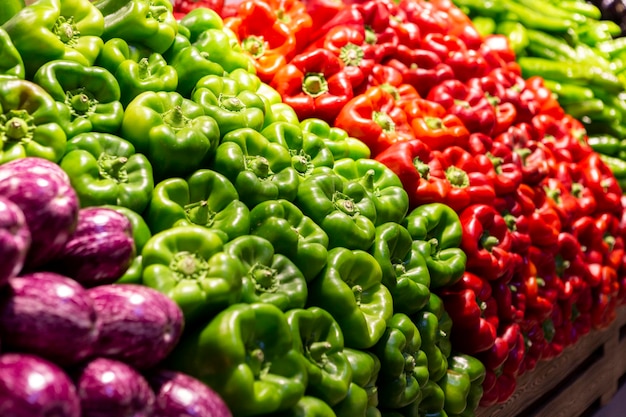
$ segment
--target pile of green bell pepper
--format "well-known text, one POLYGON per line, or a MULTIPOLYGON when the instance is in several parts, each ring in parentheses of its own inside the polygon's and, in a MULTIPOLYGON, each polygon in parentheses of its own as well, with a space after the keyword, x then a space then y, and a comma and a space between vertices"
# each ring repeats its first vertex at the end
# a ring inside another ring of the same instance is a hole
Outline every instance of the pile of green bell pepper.
POLYGON ((455 283, 464 272, 466 257, 459 247, 462 225, 452 208, 436 203, 409 210, 409 197, 396 173, 371 157, 369 147, 343 130, 316 118, 300 120, 275 89, 261 81, 235 35, 214 10, 198 8, 176 21, 170 0, 40 0, 0 12, 0 163, 31 155, 57 162, 68 175, 82 206, 110 207, 130 218, 137 257, 118 282, 147 285, 168 295, 182 308, 186 326, 181 342, 165 363, 172 368, 187 372, 209 385, 226 401, 234 416, 417 416, 426 413, 471 416, 478 403, 484 370, 469 357, 453 354, 450 343, 451 321, 435 291, 455 283))

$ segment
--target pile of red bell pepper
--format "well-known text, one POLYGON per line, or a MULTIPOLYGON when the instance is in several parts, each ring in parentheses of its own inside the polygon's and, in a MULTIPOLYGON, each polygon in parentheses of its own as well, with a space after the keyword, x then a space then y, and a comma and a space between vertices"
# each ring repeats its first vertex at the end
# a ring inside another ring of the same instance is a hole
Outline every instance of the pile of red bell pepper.
POLYGON ((506 37, 499 35, 480 36, 468 17, 448 0, 371 0, 348 2, 333 0, 248 0, 219 9, 228 28, 232 29, 255 62, 257 75, 276 89, 302 120, 313 117, 322 119, 369 145, 372 156, 396 172, 409 195, 411 208, 434 202, 444 203, 457 211, 463 226, 462 250, 467 254, 466 270, 459 282, 437 289, 454 324, 453 350, 477 356, 487 367, 482 406, 505 401, 514 391, 518 376, 535 367, 538 361, 552 358, 592 329, 606 327, 615 317, 616 306, 626 301, 626 260, 624 249, 626 234, 626 201, 616 179, 601 159, 586 143, 584 125, 564 112, 540 76, 524 79, 506 37))

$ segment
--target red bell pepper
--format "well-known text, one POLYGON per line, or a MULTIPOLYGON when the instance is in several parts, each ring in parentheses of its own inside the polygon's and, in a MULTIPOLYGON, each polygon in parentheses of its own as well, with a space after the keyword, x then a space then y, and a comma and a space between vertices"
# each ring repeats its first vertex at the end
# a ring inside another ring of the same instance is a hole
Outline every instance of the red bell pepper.
POLYGON ((617 216, 622 216, 622 207, 621 200, 622 192, 618 182, 608 167, 602 160, 599 154, 592 152, 583 160, 579 164, 582 174, 581 182, 592 191, 596 202, 596 211, 599 213, 611 213, 617 216))
POLYGON ((415 138, 404 111, 399 105, 392 93, 383 86, 370 88, 364 93, 353 98, 342 108, 335 121, 335 126, 344 130, 351 136, 361 140, 370 148, 372 156, 376 156, 393 144, 400 141, 407 141, 415 138))
POLYGON ((243 50, 253 58, 256 73, 263 82, 270 82, 277 71, 287 63, 296 50, 296 41, 294 33, 289 27, 278 18, 276 11, 266 0, 245 0, 240 3, 234 16, 224 19, 224 26, 234 32, 241 43, 243 50))
POLYGON ((413 85, 422 97, 426 97, 431 88, 445 80, 454 79, 454 74, 451 67, 443 62, 435 52, 419 48, 411 48, 404 45, 399 45, 396 54, 386 61, 385 65, 392 67, 400 72, 405 83, 413 85))
POLYGON ((579 163, 592 153, 592 148, 585 142, 585 131, 571 116, 567 115, 559 118, 553 117, 547 114, 537 114, 531 121, 533 125, 543 139, 543 141, 554 154, 559 156, 562 160, 574 163, 579 163))
POLYGON ((432 151, 424 142, 418 139, 396 142, 378 155, 375 159, 381 162, 391 169, 400 179, 409 196, 410 207, 414 208, 422 204, 444 201, 451 187, 446 178, 440 154, 436 151, 432 151))
POLYGON ((462 352, 469 354, 474 354, 491 348, 495 342, 499 321, 497 311, 497 304, 492 295, 491 287, 488 281, 476 275, 466 271, 459 281, 449 288, 443 290, 441 297, 444 302, 446 310, 453 322, 454 330, 451 335, 452 343, 462 352))
POLYGON ((485 164, 478 163, 474 156, 459 146, 451 146, 442 151, 446 176, 452 187, 449 194, 444 202, 456 211, 460 213, 466 207, 473 204, 478 204, 493 205, 496 196, 491 179, 496 176, 493 166, 485 164))
POLYGON ((310 41, 310 37, 314 27, 312 18, 308 11, 309 4, 317 1, 321 2, 327 0, 307 0, 306 2, 299 0, 266 0, 274 10, 279 20, 289 27, 291 33, 294 34, 296 41, 296 52, 298 53, 302 51, 310 41))
POLYGON ((452 24, 449 18, 449 14, 438 8, 430 2, 423 0, 400 0, 398 4, 400 8, 404 11, 409 21, 417 25, 420 29, 422 36, 432 33, 447 34, 451 30, 452 24))
POLYGON ((284 103, 288 104, 294 109, 300 120, 311 118, 318 118, 332 124, 341 110, 353 96, 352 88, 349 76, 344 70, 341 60, 331 52, 325 49, 317 49, 312 51, 298 54, 285 66, 279 69, 271 82, 271 86, 275 88, 281 95, 284 103))
POLYGON ((372 70, 367 83, 365 87, 357 90, 359 94, 366 90, 366 89, 370 87, 384 85, 388 85, 396 87, 404 83, 403 77, 401 72, 396 69, 391 67, 387 65, 379 64, 375 64, 372 70))
POLYGON ((474 133, 469 136, 468 143, 468 150, 474 157, 480 166, 482 171, 488 173, 493 185, 496 196, 510 195, 516 191, 522 182, 522 171, 520 158, 506 145, 500 142, 495 142, 487 135, 480 133, 474 133))
POLYGON ((481 43, 478 48, 480 53, 484 56, 490 69, 513 68, 517 68, 518 75, 522 71, 515 62, 516 57, 514 52, 510 47, 508 39, 506 35, 496 34, 491 34, 483 38, 481 43))
POLYGON ((495 280, 512 275, 515 266, 510 251, 511 237, 505 220, 492 205, 476 204, 464 209, 460 216, 463 229, 462 243, 461 247, 467 255, 466 269, 489 280, 495 280))
POLYGON ((446 12, 451 23, 448 34, 456 36, 460 39, 471 49, 477 49, 483 45, 485 41, 476 29, 468 15, 461 10, 450 0, 431 0, 431 3, 440 11, 446 12))
POLYGON ((471 133, 478 132, 490 135, 494 128, 496 120, 495 110, 481 89, 467 86, 457 79, 444 81, 430 90, 427 99, 440 103, 448 112, 457 115, 471 133))
POLYGON ((547 115, 553 117, 558 120, 564 117, 565 113, 555 96, 550 89, 545 86, 543 77, 534 76, 526 79, 526 88, 523 93, 523 95, 526 99, 535 101, 537 104, 539 109, 537 113, 547 115))
POLYGON ((206 8, 211 9, 221 15, 224 4, 224 0, 173 0, 173 11, 174 17, 178 20, 182 19, 186 15, 191 11, 197 8, 206 8))
MULTIPOLYGON (((306 8, 306 13, 310 16, 312 23, 312 28, 320 28, 328 22, 332 20, 343 10, 347 8, 347 4, 342 0, 307 0, 302 2, 306 8)), ((318 32, 312 30, 309 36, 311 40, 317 39, 314 33, 318 32)))
POLYGON ((405 102, 403 108, 417 138, 425 142, 431 149, 441 151, 451 146, 458 146, 462 148, 466 148, 469 140, 469 133, 467 129, 456 115, 451 114, 447 114, 445 109, 438 103, 428 100, 420 98, 416 98, 405 102))

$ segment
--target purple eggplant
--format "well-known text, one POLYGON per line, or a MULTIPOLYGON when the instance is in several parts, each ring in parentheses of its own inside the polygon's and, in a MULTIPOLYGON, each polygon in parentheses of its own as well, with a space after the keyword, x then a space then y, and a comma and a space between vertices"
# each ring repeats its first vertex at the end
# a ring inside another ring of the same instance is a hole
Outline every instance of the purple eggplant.
POLYGON ((22 269, 30 244, 31 238, 29 230, 22 210, 14 203, 0 196, 0 260, 0 287, 5 285, 10 277, 16 276, 22 269))
POLYGON ((27 157, 23 158, 19 158, 5 163, 0 166, 0 180, 16 174, 20 172, 30 172, 40 176, 53 176, 59 180, 69 185, 70 181, 69 177, 65 171, 57 164, 45 159, 37 157, 27 157))
POLYGON ((155 398, 154 393, 146 380, 137 370, 126 364, 115 360, 104 358, 96 358, 85 365, 80 371, 76 383, 82 411, 82 417, 151 417, 155 398))
POLYGON ((108 284, 115 282, 125 273, 135 257, 135 247, 131 223, 126 216, 112 209, 95 207, 88 207, 79 210, 76 230, 50 265, 46 268, 70 277, 76 280, 86 287, 108 284))
POLYGON ((0 195, 13 202, 22 210, 31 234, 31 242, 24 268, 27 272, 34 270, 52 259, 58 254, 75 230, 78 218, 79 202, 74 189, 58 175, 49 170, 37 171, 14 170, 3 165, 0 168, 0 195))
POLYGON ((181 335, 183 328, 183 318, 182 311, 175 302, 162 293, 149 287, 133 284, 113 284, 91 288, 86 292, 92 298, 98 318, 99 326, 99 337, 94 348, 94 355, 120 360, 138 369, 148 369, 159 363, 173 350, 181 335))
POLYGON ((9 279, 7 294, 0 300, 0 338, 7 349, 36 354, 63 366, 75 364, 88 357, 97 338, 97 317, 93 302, 83 287, 73 279, 49 272, 39 272, 9 279))
POLYGON ((57 365, 34 355, 18 353, 7 353, 0 356, 0 416, 21 417, 81 417, 80 401, 75 386, 67 374, 57 365))
POLYGON ((230 411, 220 396, 205 384, 198 380, 181 372, 166 370, 158 370, 148 375, 148 380, 156 394, 156 399, 153 417, 177 417, 181 416, 192 417, 233 417, 230 411))

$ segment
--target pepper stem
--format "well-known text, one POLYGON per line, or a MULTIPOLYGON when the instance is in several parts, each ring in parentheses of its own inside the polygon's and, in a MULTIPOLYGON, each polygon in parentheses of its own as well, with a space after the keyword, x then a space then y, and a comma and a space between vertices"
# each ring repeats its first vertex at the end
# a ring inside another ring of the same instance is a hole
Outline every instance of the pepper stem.
POLYGON ((128 174, 126 168, 126 164, 129 158, 115 155, 110 155, 103 152, 99 157, 97 161, 101 178, 113 180, 119 183, 128 183, 128 174))
POLYGON ((138 64, 139 70, 139 74, 138 74, 140 79, 146 79, 150 77, 151 76, 151 72, 148 58, 144 57, 139 60, 138 64))
POLYGON ((360 182, 364 187, 365 189, 369 191, 373 191, 375 187, 374 182, 375 175, 375 171, 373 169, 369 169, 361 179, 360 182))
POLYGON ((263 350, 259 348, 256 348, 247 353, 246 357, 248 366, 252 371, 253 375, 257 378, 263 373, 265 357, 263 350))
POLYGON ((320 363, 324 363, 326 359, 326 355, 332 347, 331 343, 327 341, 322 341, 320 342, 314 342, 309 345, 307 351, 311 359, 316 362, 320 363))
POLYGON ((246 109, 246 105, 237 97, 233 96, 227 96, 220 94, 218 101, 221 108, 233 112, 240 112, 246 109))
POLYGON ((357 45, 353 43, 348 43, 341 48, 339 56, 340 58, 346 66, 359 66, 362 61, 364 57, 364 52, 362 48, 357 45))
POLYGON ((445 173, 446 177, 452 186, 458 188, 464 188, 470 185, 469 177, 467 173, 463 170, 455 166, 451 166, 447 168, 445 173))
POLYGON ((323 73, 307 73, 303 81, 302 88, 304 93, 312 97, 317 97, 326 93, 329 91, 328 83, 323 73))
POLYGON ((404 373, 409 375, 412 374, 416 366, 416 361, 414 356, 408 353, 404 352, 403 351, 404 361, 404 373))
POLYGON ((207 200, 200 200, 200 201, 185 205, 184 209, 187 219, 194 224, 201 225, 207 227, 211 227, 213 223, 216 213, 211 210, 207 200))
POLYGON ((429 179, 429 173, 430 169, 429 165, 420 160, 417 156, 416 158, 413 159, 413 164, 422 179, 429 179))
POLYGON ((174 254, 169 266, 170 270, 174 273, 175 278, 179 281, 185 279, 199 280, 205 276, 209 269, 208 263, 199 255, 186 251, 182 251, 174 254))
POLYGON ((490 251, 501 242, 499 240, 497 237, 490 235, 488 231, 484 231, 480 238, 480 243, 483 248, 488 251, 490 251))
POLYGON ((23 119, 16 117, 12 117, 5 125, 5 133, 9 140, 20 140, 28 134, 28 125, 23 119))
POLYGON ((279 287, 279 283, 277 277, 277 271, 274 269, 261 264, 255 263, 249 271, 248 275, 254 283, 257 292, 270 293, 275 293, 279 287))
POLYGON ((356 303, 356 304, 360 306, 362 299, 363 290, 362 286, 359 285, 355 285, 351 287, 356 303))
POLYGON ((295 170, 301 175, 305 175, 311 172, 313 168, 313 164, 311 162, 311 157, 302 149, 298 151, 294 150, 290 150, 291 156, 292 165, 295 170))
POLYGON ((246 51, 255 58, 259 58, 264 55, 266 48, 266 43, 262 37, 251 35, 243 40, 241 46, 246 51))
POLYGON ((378 39, 376 34, 372 29, 371 27, 367 26, 365 28, 365 43, 372 45, 376 44, 378 39))
POLYGON ((271 176, 272 172, 267 158, 260 156, 253 156, 247 158, 246 162, 246 166, 248 170, 254 173, 257 177, 261 179, 265 179, 271 176))
POLYGON ((423 119, 428 128, 432 130, 438 130, 444 128, 445 126, 442 119, 437 117, 433 117, 427 116, 423 118, 423 119))
POLYGON ((391 132, 395 131, 395 123, 391 117, 387 113, 383 112, 374 111, 372 115, 372 120, 382 128, 384 132, 391 132))
POLYGON ((181 129, 187 126, 190 119, 185 116, 183 112, 181 107, 177 105, 165 112, 162 116, 163 122, 176 130, 181 129))
POLYGON ((73 15, 68 18, 63 16, 59 16, 55 23, 52 31, 58 38, 61 42, 69 46, 73 46, 77 41, 80 36, 80 32, 74 22, 73 15))
POLYGON ((73 91, 66 92, 65 103, 70 109, 71 113, 74 117, 86 117, 94 111, 98 101, 94 98, 91 95, 83 86, 73 91))
POLYGON ((358 210, 352 199, 348 196, 340 192, 335 192, 332 199, 335 208, 350 216, 354 216, 354 215, 358 214, 358 210))

